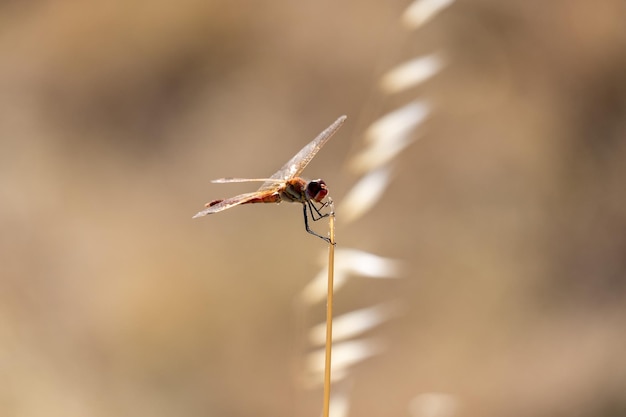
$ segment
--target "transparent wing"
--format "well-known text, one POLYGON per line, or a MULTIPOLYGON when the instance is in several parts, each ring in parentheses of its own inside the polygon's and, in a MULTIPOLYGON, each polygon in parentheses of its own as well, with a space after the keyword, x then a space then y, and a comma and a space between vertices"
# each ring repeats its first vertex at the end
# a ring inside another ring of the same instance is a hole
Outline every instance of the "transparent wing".
POLYGON ((273 179, 269 178, 253 178, 255 179, 247 178, 238 178, 226 177, 228 178, 223 178, 215 179, 210 182, 215 183, 234 183, 255 182, 263 182, 274 181, 273 179))
POLYGON ((249 193, 238 195, 234 197, 226 199, 195 214, 192 218, 196 218, 219 212, 241 204, 243 204, 259 196, 259 192, 252 192, 254 193, 249 193))
POLYGON ((301 150, 282 167, 267 180, 259 189, 259 191, 274 188, 277 184, 299 175, 323 146, 343 124, 347 117, 345 115, 340 117, 301 150))

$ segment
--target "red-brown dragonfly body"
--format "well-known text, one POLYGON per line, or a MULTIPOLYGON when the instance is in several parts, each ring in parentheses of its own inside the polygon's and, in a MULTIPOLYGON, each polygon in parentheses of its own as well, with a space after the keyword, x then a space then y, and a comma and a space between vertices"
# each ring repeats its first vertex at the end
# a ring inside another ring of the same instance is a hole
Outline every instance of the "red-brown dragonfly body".
POLYGON ((321 201, 328 195, 328 190, 324 181, 320 179, 307 181, 298 176, 321 148, 339 128, 347 117, 343 116, 338 119, 301 150, 280 169, 269 178, 258 179, 224 178, 212 181, 219 183, 263 181, 263 185, 255 192, 238 195, 234 197, 222 200, 215 200, 206 204, 207 208, 197 213, 193 218, 200 217, 219 212, 241 204, 293 202, 301 203, 303 207, 305 227, 308 232, 328 241, 329 239, 319 235, 311 230, 308 225, 307 206, 314 221, 327 216, 320 213, 320 209, 327 205, 321 201), (316 207, 314 203, 322 203, 321 208, 316 207))

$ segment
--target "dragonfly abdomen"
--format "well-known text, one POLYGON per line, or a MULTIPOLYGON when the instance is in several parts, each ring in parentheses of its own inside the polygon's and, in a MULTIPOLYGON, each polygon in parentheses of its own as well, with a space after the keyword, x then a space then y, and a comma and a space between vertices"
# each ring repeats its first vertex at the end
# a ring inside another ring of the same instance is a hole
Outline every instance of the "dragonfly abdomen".
POLYGON ((281 198, 279 193, 278 192, 274 192, 274 193, 263 195, 250 199, 250 200, 243 203, 242 204, 266 203, 277 203, 281 201, 281 198))

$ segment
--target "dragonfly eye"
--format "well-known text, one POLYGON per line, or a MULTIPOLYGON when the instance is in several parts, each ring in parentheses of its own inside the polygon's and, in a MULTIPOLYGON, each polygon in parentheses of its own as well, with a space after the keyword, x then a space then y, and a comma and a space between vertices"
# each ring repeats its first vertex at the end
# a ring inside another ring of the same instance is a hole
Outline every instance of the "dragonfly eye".
POLYGON ((328 190, 324 181, 320 179, 316 180, 313 180, 308 183, 306 190, 306 194, 309 199, 317 202, 321 202, 325 197, 328 193, 328 190))

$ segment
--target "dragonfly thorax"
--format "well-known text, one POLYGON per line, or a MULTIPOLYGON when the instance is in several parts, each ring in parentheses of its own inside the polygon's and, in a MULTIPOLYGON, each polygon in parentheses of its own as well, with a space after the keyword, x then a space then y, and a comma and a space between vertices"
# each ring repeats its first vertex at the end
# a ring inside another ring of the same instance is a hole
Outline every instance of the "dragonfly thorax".
POLYGON ((328 190, 324 181, 320 179, 309 181, 302 180, 304 179, 297 177, 286 181, 284 188, 281 191, 281 199, 284 201, 305 203, 309 201, 321 202, 325 198, 328 193, 328 190))

